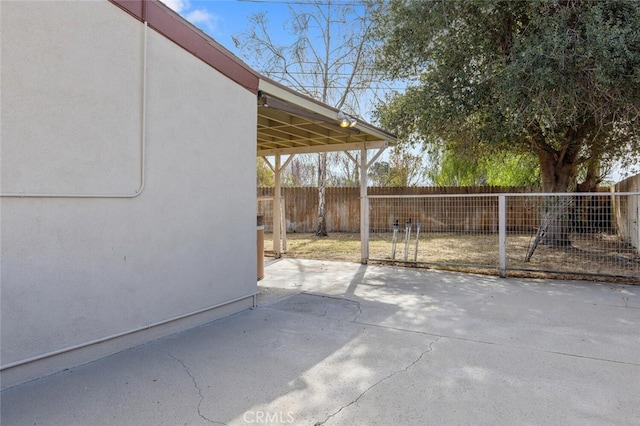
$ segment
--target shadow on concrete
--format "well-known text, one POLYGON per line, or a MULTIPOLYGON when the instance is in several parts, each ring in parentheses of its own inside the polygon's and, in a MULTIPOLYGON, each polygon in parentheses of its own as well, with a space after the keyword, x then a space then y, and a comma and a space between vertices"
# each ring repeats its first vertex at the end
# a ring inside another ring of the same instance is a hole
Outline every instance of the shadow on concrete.
POLYGON ((2 425, 46 424, 117 424, 121 425, 174 424, 292 424, 301 425, 344 424, 499 424, 589 421, 607 420, 617 424, 633 424, 630 420, 640 418, 640 409, 633 399, 640 391, 640 357, 637 352, 640 323, 640 287, 573 282, 510 279, 437 271, 331 262, 284 259, 267 267, 265 280, 260 281, 259 307, 76 368, 2 392, 2 425))

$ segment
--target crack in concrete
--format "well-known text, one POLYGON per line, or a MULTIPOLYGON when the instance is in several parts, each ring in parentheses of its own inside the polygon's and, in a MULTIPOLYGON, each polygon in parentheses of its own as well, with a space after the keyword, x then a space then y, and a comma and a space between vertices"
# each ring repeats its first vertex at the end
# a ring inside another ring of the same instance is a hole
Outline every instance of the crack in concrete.
POLYGON ((356 303, 357 307, 359 311, 357 315, 356 315, 352 321, 353 323, 357 323, 357 321, 362 314, 363 312, 361 305, 361 303, 357 301, 352 301, 352 302, 356 303))
POLYGON ((580 358, 598 361, 625 365, 640 366, 640 363, 629 362, 597 357, 562 352, 539 348, 520 345, 514 345, 506 343, 496 342, 478 339, 438 334, 398 327, 389 326, 372 323, 358 322, 357 324, 365 325, 371 327, 398 331, 434 337, 457 341, 475 343, 524 350, 529 350, 537 352, 558 355, 580 358))
MULTIPOLYGON (((363 311, 362 310, 361 303, 358 301, 343 297, 337 296, 327 295, 316 293, 305 291, 303 291, 298 294, 302 294, 327 298, 336 300, 345 301, 350 303, 355 304, 358 309, 358 313, 351 322, 356 323, 358 318, 362 315, 363 311)), ((327 307, 325 310, 325 316, 328 311, 327 307)))
POLYGON ((429 348, 424 351, 412 362, 409 365, 386 376, 376 382, 363 391, 359 396, 347 404, 342 406, 337 410, 326 417, 323 421, 314 423, 314 426, 321 426, 338 414, 343 410, 356 403, 368 392, 382 383, 390 379, 396 375, 407 371, 418 363, 425 355, 433 350, 433 346, 440 338, 439 336, 429 344, 429 348))
POLYGON ((198 392, 200 399, 197 406, 197 411, 199 416, 204 420, 208 422, 213 424, 217 424, 227 426, 225 423, 213 420, 210 419, 203 415, 201 411, 201 405, 204 400, 204 396, 201 389, 198 384, 195 378, 190 370, 182 360, 178 358, 167 352, 167 355, 178 362, 182 365, 185 371, 191 379, 194 386, 198 392))

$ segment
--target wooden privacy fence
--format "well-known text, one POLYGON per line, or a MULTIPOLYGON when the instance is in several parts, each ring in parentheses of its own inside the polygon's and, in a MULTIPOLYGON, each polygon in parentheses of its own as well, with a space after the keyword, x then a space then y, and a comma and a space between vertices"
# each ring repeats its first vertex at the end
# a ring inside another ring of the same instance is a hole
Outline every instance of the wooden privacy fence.
MULTIPOLYGON (((635 247, 640 247, 640 197, 626 197, 624 198, 614 199, 612 208, 613 216, 617 225, 617 231, 623 238, 631 243, 635 247)), ((635 175, 624 180, 616 184, 614 188, 616 192, 635 192, 640 191, 640 175, 635 175)))
MULTIPOLYGON (((402 201, 393 198, 377 200, 376 213, 370 216, 370 230, 375 232, 392 229, 394 221, 398 220, 401 226, 409 218, 421 221, 425 231, 440 232, 453 231, 498 232, 498 204, 497 197, 485 198, 479 203, 479 197, 446 197, 442 198, 422 198, 408 205, 401 205, 402 201)), ((326 200, 325 213, 328 232, 360 232, 360 189, 356 187, 328 187, 325 193, 326 200)), ((287 187, 282 189, 284 214, 287 232, 308 233, 315 232, 317 224, 318 198, 317 187, 287 187)), ((455 194, 520 193, 534 192, 529 188, 519 187, 369 187, 368 195, 425 195, 434 194, 451 195, 455 194)), ((575 225, 583 228, 596 229, 609 229, 611 225, 611 197, 604 191, 602 196, 586 198, 577 205, 574 214, 575 225)), ((507 208, 508 232, 529 232, 532 225, 537 223, 543 200, 530 197, 516 197, 509 201, 507 208)), ((258 212, 265 215, 265 230, 272 231, 273 202, 259 201, 258 212)), ((258 197, 273 197, 273 188, 260 187, 257 192, 258 197)))

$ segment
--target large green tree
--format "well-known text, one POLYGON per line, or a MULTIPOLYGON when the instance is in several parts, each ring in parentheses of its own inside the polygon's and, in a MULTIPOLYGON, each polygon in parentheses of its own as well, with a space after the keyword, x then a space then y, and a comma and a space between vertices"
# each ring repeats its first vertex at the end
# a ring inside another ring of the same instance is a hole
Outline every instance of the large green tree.
POLYGON ((588 190, 598 183, 600 166, 617 159, 633 160, 640 151, 640 2, 607 0, 543 0, 521 1, 456 0, 408 1, 381 2, 376 28, 382 42, 378 65, 392 78, 410 79, 412 83, 404 93, 391 95, 378 111, 378 118, 384 126, 405 140, 444 145, 450 150, 459 151, 532 153, 538 158, 542 189, 547 192, 562 192, 575 188, 588 190))

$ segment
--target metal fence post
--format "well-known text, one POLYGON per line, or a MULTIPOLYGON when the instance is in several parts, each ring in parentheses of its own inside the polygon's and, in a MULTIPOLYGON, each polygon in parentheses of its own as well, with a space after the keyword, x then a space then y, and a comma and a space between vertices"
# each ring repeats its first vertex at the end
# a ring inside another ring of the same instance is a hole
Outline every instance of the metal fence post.
POLYGON ((498 207, 499 219, 499 274, 501 278, 506 278, 506 195, 501 193, 498 197, 499 203, 498 207))

